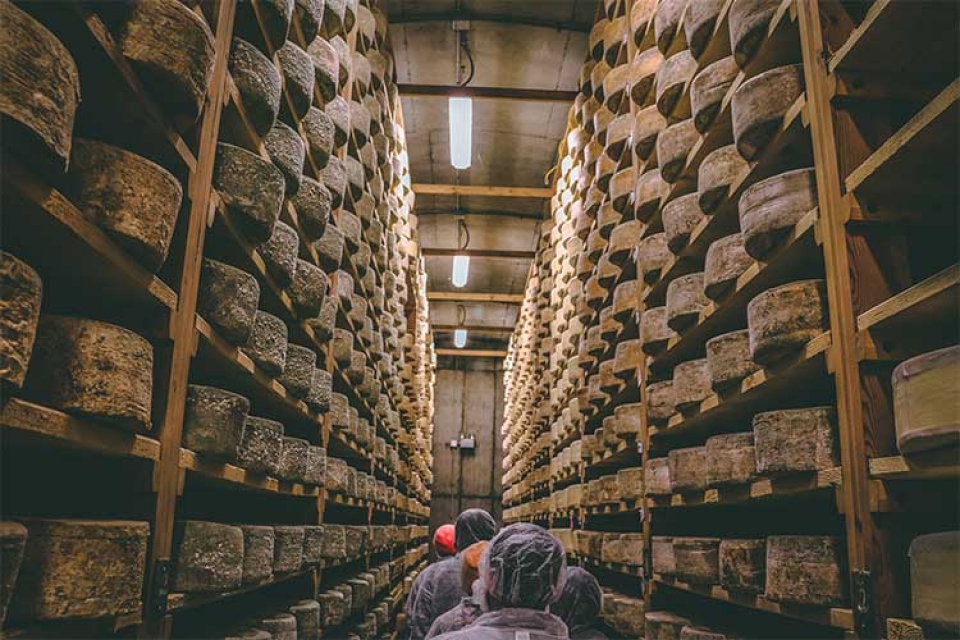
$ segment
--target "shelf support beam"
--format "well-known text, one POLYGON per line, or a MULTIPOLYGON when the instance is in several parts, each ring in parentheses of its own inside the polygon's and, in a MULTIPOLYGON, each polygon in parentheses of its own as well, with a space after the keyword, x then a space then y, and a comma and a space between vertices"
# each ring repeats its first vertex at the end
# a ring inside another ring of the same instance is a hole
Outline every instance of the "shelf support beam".
POLYGON ((419 195, 449 195, 495 197, 528 198, 547 199, 554 195, 554 189, 543 187, 524 187, 476 185, 437 184, 415 183, 412 186, 415 193, 419 195))
POLYGON ((488 87, 422 84, 398 84, 398 91, 402 97, 467 97, 477 99, 512 100, 517 101, 559 103, 572 103, 577 95, 578 91, 536 89, 513 87, 488 87))
POLYGON ((439 292, 436 291, 427 293, 428 300, 439 301, 472 302, 484 302, 514 304, 521 304, 524 298, 523 294, 501 293, 456 292, 439 292))

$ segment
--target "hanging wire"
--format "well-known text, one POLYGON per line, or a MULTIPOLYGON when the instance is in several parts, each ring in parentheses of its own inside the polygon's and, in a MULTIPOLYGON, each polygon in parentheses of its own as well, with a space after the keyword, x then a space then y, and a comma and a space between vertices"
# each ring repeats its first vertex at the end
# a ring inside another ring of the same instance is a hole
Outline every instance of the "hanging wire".
POLYGON ((466 319, 466 312, 465 308, 462 304, 458 304, 457 307, 458 326, 464 326, 466 319))
POLYGON ((458 250, 462 251, 467 249, 470 241, 470 234, 469 229, 465 221, 462 217, 459 217, 457 221, 458 227, 458 250))

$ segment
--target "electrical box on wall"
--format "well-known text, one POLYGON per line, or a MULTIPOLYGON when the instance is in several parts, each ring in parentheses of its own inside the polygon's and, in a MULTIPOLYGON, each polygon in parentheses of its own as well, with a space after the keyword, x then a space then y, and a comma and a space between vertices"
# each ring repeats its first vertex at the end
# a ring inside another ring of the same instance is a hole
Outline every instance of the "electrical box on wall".
POLYGON ((449 445, 451 449, 458 449, 471 451, 471 452, 476 450, 476 440, 475 436, 469 436, 461 435, 461 437, 449 440, 449 445))

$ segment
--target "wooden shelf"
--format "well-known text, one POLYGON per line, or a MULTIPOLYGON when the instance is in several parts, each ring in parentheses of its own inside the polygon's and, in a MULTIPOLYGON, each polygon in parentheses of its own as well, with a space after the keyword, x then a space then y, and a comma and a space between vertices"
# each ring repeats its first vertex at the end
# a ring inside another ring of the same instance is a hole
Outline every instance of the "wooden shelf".
POLYGON ((873 331, 897 333, 911 328, 923 330, 924 324, 932 319, 945 317, 960 308, 960 265, 955 264, 937 273, 868 310, 858 316, 857 325, 860 332, 873 331))
POLYGON ((142 614, 139 610, 132 613, 102 618, 83 620, 56 620, 27 622, 21 626, 15 622, 0 631, 0 639, 5 640, 36 638, 106 637, 138 625, 142 624, 142 614))
POLYGON ((872 478, 885 481, 947 480, 960 480, 960 453, 955 449, 943 449, 910 456, 895 456, 869 459, 869 471, 872 478))
POLYGON ((581 556, 580 561, 584 563, 610 571, 630 576, 641 578, 643 577, 643 566, 630 565, 619 563, 604 562, 592 557, 586 556, 581 556))
POLYGON ((771 601, 760 595, 743 592, 728 591, 717 585, 695 585, 664 576, 654 575, 653 583, 693 593, 716 600, 727 602, 738 606, 770 612, 786 617, 850 631, 854 629, 853 614, 850 608, 804 606, 771 601))
POLYGON ((266 581, 260 583, 244 586, 236 590, 225 592, 193 593, 172 593, 167 596, 167 611, 173 613, 206 605, 259 590, 270 586, 282 583, 314 573, 319 569, 315 565, 298 571, 277 575, 266 581))
POLYGON ((622 500, 615 502, 593 505, 583 505, 584 516, 609 515, 626 515, 624 514, 636 515, 638 510, 643 509, 642 500, 636 499, 630 500, 622 500))
POLYGON ((615 447, 611 448, 606 448, 597 455, 584 462, 586 471, 592 470, 605 469, 636 466, 640 459, 639 445, 636 441, 620 439, 615 447))
POLYGON ((305 497, 317 498, 320 494, 320 487, 282 481, 276 477, 260 474, 256 474, 235 465, 205 458, 190 450, 181 447, 180 454, 180 467, 185 470, 218 481, 242 486, 247 489, 263 492, 305 497))
POLYGON ((693 493, 675 493, 669 496, 649 496, 645 502, 649 508, 664 508, 695 507, 709 505, 725 505, 764 500, 773 500, 826 490, 834 492, 841 486, 842 478, 841 468, 837 467, 816 472, 796 474, 779 477, 761 478, 747 484, 726 486, 693 493))
POLYGON ((75 417, 54 409, 16 398, 6 400, 0 413, 0 426, 5 437, 12 439, 19 438, 43 444, 73 448, 114 456, 138 458, 155 462, 160 459, 160 442, 148 436, 129 432, 85 418, 75 417))

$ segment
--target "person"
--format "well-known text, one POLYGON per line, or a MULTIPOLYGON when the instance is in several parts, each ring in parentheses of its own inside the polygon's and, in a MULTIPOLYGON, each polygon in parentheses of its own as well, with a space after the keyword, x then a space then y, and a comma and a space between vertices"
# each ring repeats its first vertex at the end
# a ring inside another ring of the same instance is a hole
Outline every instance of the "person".
POLYGON ((431 626, 426 636, 427 640, 443 634, 461 629, 473 623, 482 612, 480 605, 482 594, 482 585, 479 580, 479 563, 483 553, 487 546, 487 541, 480 541, 469 547, 461 554, 461 586, 468 595, 463 597, 458 605, 437 618, 431 626))
MULTIPOLYGON (((454 608, 465 594, 460 583, 460 557, 452 556, 428 566, 416 579, 407 600, 405 608, 406 618, 406 631, 408 640, 423 640, 434 620, 444 613, 454 608)), ((496 522, 487 511, 480 509, 468 509, 459 515, 455 524, 455 536, 454 545, 459 553, 481 540, 490 540, 497 531, 496 522)))
POLYGON ((455 526, 452 524, 444 524, 437 529, 433 538, 435 552, 439 558, 443 558, 452 556, 456 554, 455 541, 455 526))
POLYGON ((571 640, 607 640, 607 636, 595 628, 598 617, 602 609, 602 593, 597 579, 589 572, 579 567, 568 567, 563 591, 557 601, 550 606, 550 611, 562 619, 567 627, 571 640))
POLYGON ((480 561, 481 606, 485 612, 470 625, 460 630, 437 636, 438 640, 569 640, 568 629, 561 619, 548 611, 548 607, 558 598, 563 589, 566 573, 566 560, 563 548, 559 541, 542 527, 530 524, 515 524, 503 529, 490 543, 480 561))

